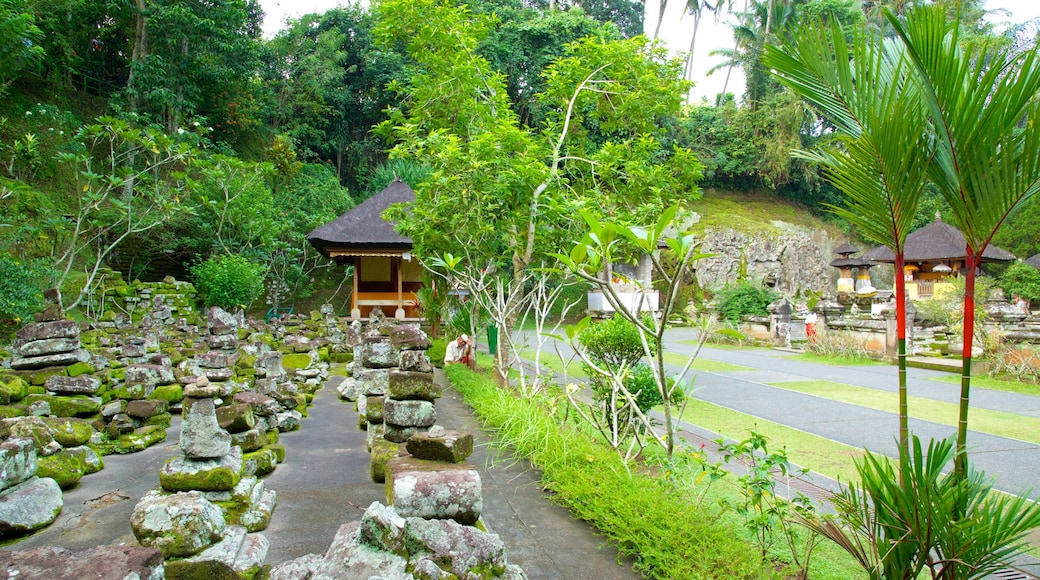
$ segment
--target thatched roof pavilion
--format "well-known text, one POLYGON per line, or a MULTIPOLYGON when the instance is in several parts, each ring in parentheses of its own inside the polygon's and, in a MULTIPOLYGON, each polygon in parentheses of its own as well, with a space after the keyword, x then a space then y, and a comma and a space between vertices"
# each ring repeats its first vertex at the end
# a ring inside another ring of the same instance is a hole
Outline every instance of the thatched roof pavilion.
POLYGON ((402 203, 407 204, 415 202, 415 192, 403 181, 396 179, 388 187, 332 221, 313 230, 306 238, 322 254, 340 264, 349 264, 354 266, 351 316, 355 318, 368 315, 373 309, 386 307, 394 309, 393 316, 400 319, 417 316, 415 293, 422 285, 422 267, 411 255, 412 240, 395 231, 394 224, 382 218, 383 212, 393 204, 402 203))
MULTIPOLYGON (((963 263, 966 258, 966 241, 962 232, 953 226, 945 223, 937 212, 936 218, 932 223, 913 232, 907 236, 904 252, 904 262, 909 263, 935 263, 948 262, 963 263)), ((1017 259, 1012 253, 990 244, 982 255, 982 262, 1009 261, 1017 259)), ((875 262, 895 263, 895 253, 886 246, 879 246, 866 253, 861 257, 875 262)))

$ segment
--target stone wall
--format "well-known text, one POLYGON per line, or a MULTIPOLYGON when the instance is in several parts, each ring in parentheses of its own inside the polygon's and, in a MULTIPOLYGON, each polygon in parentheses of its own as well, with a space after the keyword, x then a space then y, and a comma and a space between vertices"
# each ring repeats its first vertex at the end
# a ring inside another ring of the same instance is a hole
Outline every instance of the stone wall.
POLYGON ((191 283, 168 277, 161 282, 145 283, 138 281, 127 283, 119 272, 109 270, 100 273, 104 280, 98 296, 94 296, 89 302, 88 309, 102 324, 114 324, 124 318, 135 323, 139 322, 158 304, 166 307, 172 319, 184 318, 191 324, 197 323, 199 315, 197 291, 191 283))
POLYGON ((696 279, 700 287, 712 289, 719 288, 743 278, 758 282, 765 279, 775 280, 775 287, 782 294, 790 296, 804 294, 808 289, 817 292, 825 292, 833 287, 832 277, 838 272, 827 264, 833 257, 830 252, 836 243, 818 230, 790 226, 780 233, 770 235, 745 233, 729 229, 707 231, 703 238, 701 251, 718 255, 697 261, 694 265, 696 279))

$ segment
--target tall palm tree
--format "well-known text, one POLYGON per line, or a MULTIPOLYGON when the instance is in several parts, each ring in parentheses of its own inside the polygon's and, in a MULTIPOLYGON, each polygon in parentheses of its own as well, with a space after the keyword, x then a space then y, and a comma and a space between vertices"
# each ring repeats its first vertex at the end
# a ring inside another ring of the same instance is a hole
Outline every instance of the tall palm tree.
POLYGON ((1036 45, 1026 52, 1017 53, 1009 47, 970 43, 962 46, 958 19, 949 20, 941 4, 910 9, 904 23, 891 13, 885 14, 905 46, 920 76, 921 93, 931 121, 936 147, 935 160, 929 174, 951 208, 955 224, 965 233, 966 249, 963 357, 955 471, 962 477, 966 469, 966 446, 974 324, 976 268, 997 230, 1030 198, 1040 190, 1040 62, 1036 45))
POLYGON ((834 212, 857 226, 864 236, 893 250, 895 254, 895 267, 899 380, 899 441, 901 449, 909 450, 906 379, 906 295, 903 268, 905 240, 911 229, 918 201, 926 185, 930 154, 926 117, 920 94, 910 76, 913 68, 896 43, 882 43, 865 27, 857 31, 850 46, 838 22, 804 24, 796 29, 786 47, 767 46, 762 60, 780 80, 834 125, 839 132, 831 142, 811 153, 801 152, 801 156, 819 162, 826 178, 846 195, 846 206, 831 208, 834 212))

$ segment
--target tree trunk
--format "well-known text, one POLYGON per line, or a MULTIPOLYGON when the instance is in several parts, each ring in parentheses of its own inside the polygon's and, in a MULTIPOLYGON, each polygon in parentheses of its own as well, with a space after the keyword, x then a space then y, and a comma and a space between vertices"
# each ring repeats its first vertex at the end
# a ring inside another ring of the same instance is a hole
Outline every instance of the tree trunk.
MULTIPOLYGON (((904 267, 905 263, 903 252, 898 251, 895 258, 895 289, 897 328, 898 397, 899 413, 899 443, 901 452, 909 453, 908 403, 906 358, 907 354, 906 336, 907 332, 906 323, 906 289, 904 267)), ((904 474, 900 470, 899 478, 903 482, 904 474)))
POLYGON ((975 253, 968 247, 965 264, 966 274, 965 285, 962 360, 961 387, 955 463, 955 475, 960 478, 965 477, 967 467, 966 442, 970 396, 970 384, 975 308, 975 272, 978 261, 975 253))
POLYGON ((139 104, 136 89, 135 91, 136 70, 143 62, 148 55, 147 16, 147 0, 134 0, 136 12, 135 19, 135 34, 134 43, 131 60, 131 65, 127 85, 130 89, 130 95, 129 104, 131 112, 137 110, 139 104))

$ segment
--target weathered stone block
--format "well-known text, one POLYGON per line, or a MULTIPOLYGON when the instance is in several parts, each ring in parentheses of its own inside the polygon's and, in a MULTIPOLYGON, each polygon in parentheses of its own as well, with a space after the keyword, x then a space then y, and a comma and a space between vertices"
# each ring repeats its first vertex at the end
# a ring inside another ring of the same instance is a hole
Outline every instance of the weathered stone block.
POLYGON ((241 449, 235 446, 230 453, 221 458, 205 460, 189 460, 182 456, 175 457, 167 461, 160 470, 159 477, 162 488, 170 492, 195 490, 204 491, 231 491, 241 478, 243 459, 241 449))
POLYGON ((142 364, 133 364, 127 366, 124 372, 124 380, 130 384, 145 384, 153 386, 175 384, 176 382, 175 376, 172 368, 158 365, 142 364))
POLYGON ((395 348, 404 351, 425 350, 429 349, 432 343, 424 331, 417 326, 406 324, 402 324, 394 328, 390 334, 390 343, 395 348))
POLYGON ((229 453, 231 449, 231 436, 218 424, 213 399, 200 399, 193 404, 182 426, 180 441, 180 447, 187 459, 196 459, 201 460, 221 458, 229 453))
POLYGON ((232 397, 234 401, 249 404, 256 416, 269 417, 274 415, 282 409, 277 400, 269 396, 259 393, 248 391, 237 393, 232 397))
POLYGON ((368 424, 378 424, 383 422, 383 409, 385 396, 367 396, 365 405, 364 406, 364 416, 368 424))
POLYGON ((59 338, 69 338, 78 337, 80 333, 79 325, 74 321, 68 320, 60 320, 51 322, 28 324, 19 329, 16 333, 16 338, 24 342, 59 338))
POLYGON ((352 377, 347 377, 337 385, 336 389, 340 399, 346 401, 351 402, 356 401, 361 394, 361 385, 352 377))
POLYGON ((158 399, 146 399, 144 400, 134 400, 127 402, 125 411, 129 416, 143 421, 160 414, 167 413, 169 405, 166 400, 158 399))
POLYGON ((87 470, 83 455, 72 453, 68 453, 64 449, 56 453, 39 459, 38 476, 44 478, 50 478, 56 481, 61 489, 68 489, 75 485, 86 474, 87 470))
POLYGON ((95 395, 100 389, 102 385, 102 381, 98 378, 92 375, 85 374, 74 377, 58 375, 53 375, 47 378, 44 384, 46 390, 51 393, 61 395, 95 395))
POLYGON ((279 463, 277 448, 264 447, 253 452, 244 453, 243 458, 243 475, 264 476, 274 471, 279 463))
POLYGON ((0 403, 5 405, 10 403, 19 401, 28 395, 29 383, 19 376, 10 376, 5 378, 0 378, 0 403))
POLYGON ((436 428, 425 434, 418 434, 408 439, 406 445, 408 453, 419 459, 452 463, 458 463, 469 457, 473 451, 473 434, 466 432, 435 430, 436 428))
POLYGON ((429 431, 430 427, 405 427, 383 423, 384 429, 383 437, 388 440, 397 443, 404 443, 411 437, 417 434, 425 433, 429 431))
POLYGON ((150 492, 136 505, 131 516, 131 525, 136 538, 141 545, 160 549, 166 558, 191 556, 220 541, 225 530, 225 522, 222 511, 195 490, 171 495, 150 492))
POLYGON ((385 368, 389 368, 398 366, 399 360, 399 351, 391 346, 390 341, 383 340, 371 341, 367 340, 360 345, 356 351, 357 359, 363 367, 371 369, 385 368))
POLYGON ((39 369, 58 366, 65 367, 80 362, 87 362, 91 360, 91 355, 87 350, 78 349, 70 352, 29 357, 25 357, 15 358, 11 363, 11 368, 15 370, 24 370, 39 369))
POLYGON ((391 371, 388 369, 371 369, 361 368, 356 379, 360 387, 361 393, 365 395, 385 395, 388 391, 388 378, 391 371))
POLYGON ((38 468, 38 461, 34 439, 21 437, 12 437, 0 443, 0 491, 13 487, 35 476, 38 468))
POLYGON ((433 401, 441 397, 442 391, 441 387, 434 382, 432 374, 395 370, 391 370, 388 375, 388 393, 391 399, 406 400, 412 399, 433 401))
POLYGON ((71 352, 80 348, 80 341, 78 337, 73 338, 54 338, 30 341, 22 344, 18 350, 19 355, 23 357, 32 357, 63 353, 71 352))
POLYGON ((415 517, 407 517, 402 538, 415 554, 427 555, 416 563, 417 570, 424 561, 436 565, 428 569, 444 577, 467 578, 477 577, 494 578, 526 578, 524 574, 509 575, 504 545, 499 536, 484 532, 475 527, 448 520, 427 520, 415 517))
POLYGON ((53 442, 53 434, 42 418, 33 416, 26 416, 4 419, 0 423, 0 435, 12 438, 28 438, 34 442, 37 454, 53 442))
POLYGON ((136 429, 129 433, 119 435, 116 441, 116 449, 121 453, 131 453, 141 451, 149 447, 166 439, 166 432, 165 428, 159 425, 148 425, 136 429))
POLYGON ((436 411, 433 403, 423 400, 398 400, 387 398, 383 404, 382 415, 384 423, 400 427, 432 427, 436 421, 436 411))
POLYGON ((217 351, 209 351, 196 355, 195 359, 199 366, 204 369, 218 369, 230 367, 230 357, 229 353, 217 351))
POLYGON ((101 405, 99 400, 81 395, 73 396, 39 395, 29 395, 24 400, 28 405, 40 401, 46 402, 50 406, 51 414, 60 417, 87 417, 98 413, 101 405))
POLYGON ((266 443, 266 436, 265 432, 256 428, 231 434, 231 443, 242 448, 243 453, 255 451, 263 447, 266 443))
POLYGON ((408 351, 402 351, 400 357, 400 370, 429 374, 434 373, 434 367, 426 352, 421 350, 410 350, 408 351))
POLYGON ((247 431, 253 428, 256 424, 256 417, 253 412, 252 406, 247 403, 241 402, 234 402, 234 403, 217 408, 217 417, 219 425, 232 434, 247 431))
POLYGON ((451 464, 421 460, 411 457, 401 457, 390 460, 387 465, 386 491, 388 500, 400 516, 430 519, 451 519, 463 525, 472 525, 479 519, 482 508, 481 480, 478 472, 466 462, 451 464))

